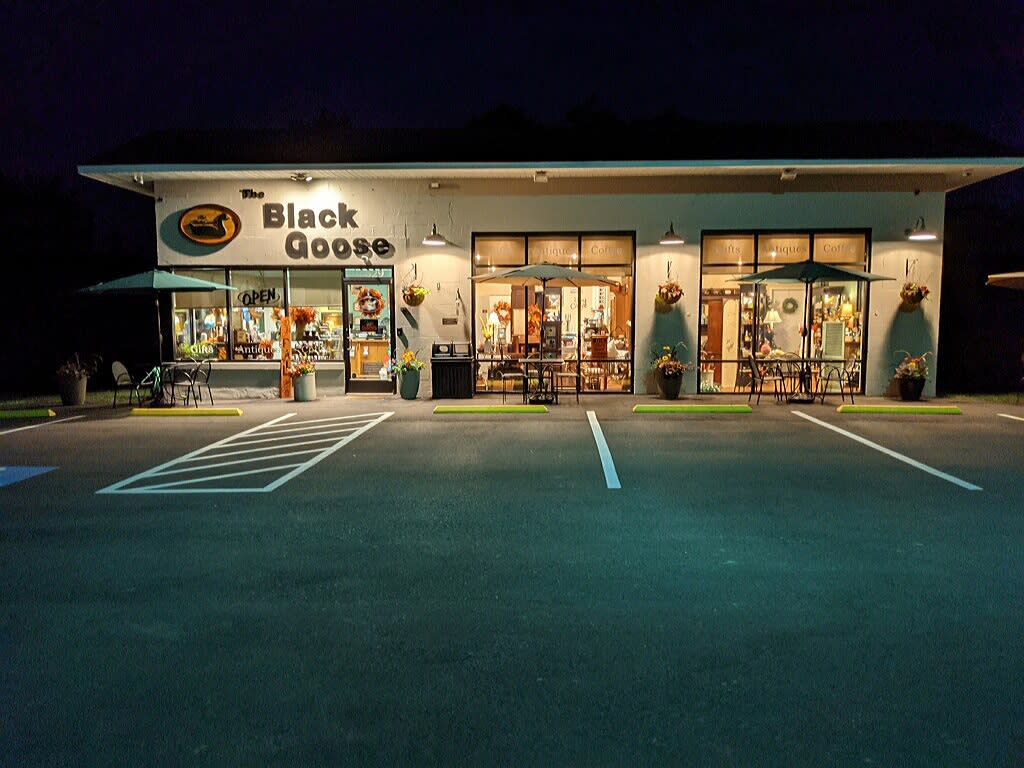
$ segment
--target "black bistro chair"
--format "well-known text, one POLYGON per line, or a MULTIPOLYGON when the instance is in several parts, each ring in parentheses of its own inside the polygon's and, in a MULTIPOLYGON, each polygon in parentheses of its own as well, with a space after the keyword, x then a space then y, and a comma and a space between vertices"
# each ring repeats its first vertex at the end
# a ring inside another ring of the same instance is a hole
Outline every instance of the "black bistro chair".
POLYGON ((198 367, 198 363, 177 362, 170 371, 170 379, 169 383, 172 403, 176 402, 179 397, 186 406, 191 398, 198 408, 198 399, 195 395, 194 389, 198 367))
POLYGON ((202 389, 205 385, 210 401, 210 406, 214 404, 209 382, 212 366, 210 360, 207 359, 200 362, 194 371, 193 394, 198 400, 202 400, 202 389))
POLYGON ((781 401, 785 395, 785 380, 775 363, 766 362, 767 367, 763 370, 758 360, 751 354, 747 361, 750 367, 751 383, 750 392, 748 396, 748 404, 756 391, 757 401, 758 405, 766 383, 773 384, 774 395, 777 401, 781 401))
POLYGON ((111 367, 114 383, 113 400, 112 407, 116 407, 118 391, 122 389, 128 389, 128 405, 131 406, 132 397, 134 393, 137 406, 141 406, 140 393, 141 381, 137 381, 131 374, 125 365, 119 361, 114 361, 111 367))

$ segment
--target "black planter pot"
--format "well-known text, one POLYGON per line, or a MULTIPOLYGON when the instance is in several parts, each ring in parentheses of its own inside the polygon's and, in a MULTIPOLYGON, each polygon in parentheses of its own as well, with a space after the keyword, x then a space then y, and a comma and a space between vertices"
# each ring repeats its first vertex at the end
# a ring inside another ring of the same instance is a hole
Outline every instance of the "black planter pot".
POLYGON ((680 392, 682 381, 682 375, 670 376, 665 376, 659 369, 655 373, 655 378, 660 395, 663 399, 674 400, 678 398, 680 392))
POLYGON ((901 399, 905 401, 916 401, 920 400, 926 380, 923 378, 916 378, 902 377, 897 380, 901 399))

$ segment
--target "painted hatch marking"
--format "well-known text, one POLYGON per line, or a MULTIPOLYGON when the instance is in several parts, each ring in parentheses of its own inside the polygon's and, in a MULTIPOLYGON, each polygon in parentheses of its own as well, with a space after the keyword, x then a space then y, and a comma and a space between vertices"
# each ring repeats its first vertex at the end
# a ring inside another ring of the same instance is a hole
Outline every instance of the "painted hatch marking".
POLYGON ((289 413, 191 452, 97 491, 98 494, 195 493, 263 493, 275 490, 391 416, 394 412, 378 412, 289 422, 296 413, 289 413))

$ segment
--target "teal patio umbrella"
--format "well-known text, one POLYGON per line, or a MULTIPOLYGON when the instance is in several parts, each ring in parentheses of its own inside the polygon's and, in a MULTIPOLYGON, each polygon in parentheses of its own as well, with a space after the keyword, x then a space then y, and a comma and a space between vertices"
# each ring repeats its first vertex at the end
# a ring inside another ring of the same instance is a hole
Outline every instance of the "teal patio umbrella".
POLYGON ((187 292, 202 292, 216 290, 237 290, 236 288, 220 283, 185 276, 166 271, 154 269, 144 272, 100 283, 80 289, 75 293, 86 295, 120 294, 135 295, 153 295, 156 312, 158 339, 158 365, 162 364, 162 333, 160 315, 160 294, 164 291, 187 292))
POLYGON ((801 356, 809 358, 809 349, 805 350, 806 344, 804 340, 809 338, 812 323, 811 288, 815 282, 847 281, 870 282, 884 280, 894 280, 895 278, 808 260, 786 264, 732 279, 732 282, 749 283, 780 282, 801 283, 805 285, 805 333, 801 343, 801 356))

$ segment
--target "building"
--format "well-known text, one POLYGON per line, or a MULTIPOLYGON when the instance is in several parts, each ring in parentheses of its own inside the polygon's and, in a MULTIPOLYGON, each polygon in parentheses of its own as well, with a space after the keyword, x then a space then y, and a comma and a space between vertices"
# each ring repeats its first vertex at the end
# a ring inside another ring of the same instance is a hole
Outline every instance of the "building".
MULTIPOLYGON (((487 123, 452 132, 328 132, 296 134, 161 134, 134 141, 79 169, 81 175, 154 197, 158 266, 235 285, 238 291, 176 295, 171 319, 177 353, 214 358, 217 384, 251 396, 275 396, 280 372, 279 324, 287 314, 298 322, 295 351, 318 358, 317 386, 325 392, 394 391, 387 363, 406 348, 428 358, 435 340, 467 341, 476 352, 475 391, 494 391, 499 373, 543 345, 579 367, 584 392, 651 392, 651 350, 676 344, 695 367, 683 385, 686 393, 748 391, 751 356, 788 353, 858 360, 857 389, 869 395, 886 394, 903 351, 937 353, 945 193, 1023 167, 1023 159, 945 126, 840 126, 735 128, 657 121, 598 130, 562 128, 516 131, 487 123), (541 291, 472 281, 472 275, 546 261, 607 276, 616 286, 541 291), (810 259, 892 278, 877 282, 748 283, 735 278, 768 268, 810 259), (908 300, 907 282, 928 288, 925 301, 908 300), (681 294, 673 304, 657 297, 665 285, 681 294)), ((428 367, 421 392, 431 393, 428 367)), ((935 394, 932 375, 924 393, 935 394)))

